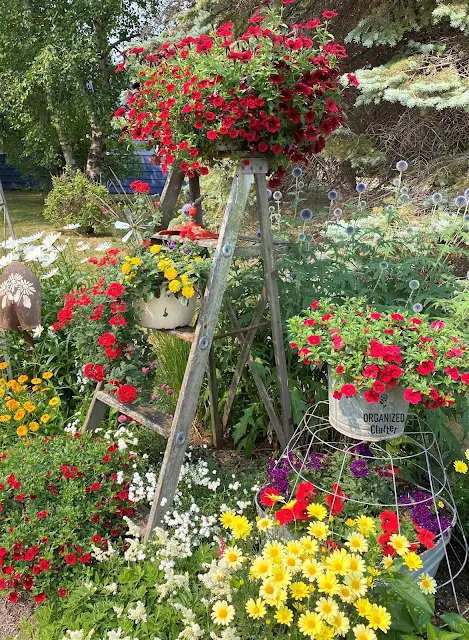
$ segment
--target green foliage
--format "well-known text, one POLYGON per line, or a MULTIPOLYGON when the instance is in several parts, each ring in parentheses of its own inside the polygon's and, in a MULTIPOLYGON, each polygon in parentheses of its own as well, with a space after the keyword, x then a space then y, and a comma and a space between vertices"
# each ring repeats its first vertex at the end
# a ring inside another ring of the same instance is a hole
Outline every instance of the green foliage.
POLYGON ((53 188, 45 199, 44 217, 58 227, 62 227, 66 224, 80 224, 84 232, 100 232, 109 228, 109 222, 103 213, 100 202, 107 203, 110 199, 105 186, 90 182, 82 172, 78 170, 74 174, 68 166, 61 175, 52 178, 53 188))

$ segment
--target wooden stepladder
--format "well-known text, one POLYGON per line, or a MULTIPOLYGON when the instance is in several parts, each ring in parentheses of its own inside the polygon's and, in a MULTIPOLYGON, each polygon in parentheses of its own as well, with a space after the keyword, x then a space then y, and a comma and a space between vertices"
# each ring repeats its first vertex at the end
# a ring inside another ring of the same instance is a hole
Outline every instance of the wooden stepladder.
MULTIPOLYGON (((214 434, 226 425, 235 394, 244 366, 248 365, 282 448, 293 434, 293 424, 277 283, 277 276, 270 216, 268 208, 267 181, 268 164, 264 158, 252 158, 238 164, 233 180, 230 196, 226 207, 200 312, 194 329, 185 338, 186 331, 176 330, 167 332, 192 343, 185 373, 175 412, 169 430, 168 440, 146 531, 146 539, 150 537, 155 526, 162 524, 164 515, 172 505, 192 425, 195 416, 204 375, 208 371, 214 434), (224 301, 233 331, 217 336, 215 332, 244 213, 253 181, 255 185, 261 235, 260 241, 264 266, 264 288, 249 328, 239 328, 235 311, 229 300, 224 301), (250 352, 256 329, 264 324, 260 322, 267 304, 270 312, 271 331, 278 381, 281 416, 277 416, 271 399, 255 367, 250 352), (222 419, 217 422, 214 412, 213 396, 216 392, 216 365, 212 348, 213 340, 235 334, 241 346, 240 357, 229 390, 222 419)), ((151 416, 133 405, 124 405, 98 387, 82 430, 95 429, 104 416, 104 412, 111 406, 128 415, 138 422, 162 434, 168 434, 168 416, 161 418, 162 414, 151 416)), ((174 207, 182 184, 181 173, 170 174, 160 204, 163 213, 174 207)))

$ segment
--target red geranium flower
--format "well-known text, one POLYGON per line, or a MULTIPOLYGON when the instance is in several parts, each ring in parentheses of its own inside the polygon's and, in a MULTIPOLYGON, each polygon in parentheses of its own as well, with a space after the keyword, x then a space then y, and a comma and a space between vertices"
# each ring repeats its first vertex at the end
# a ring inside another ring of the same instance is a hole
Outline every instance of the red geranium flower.
POLYGON ((120 401, 124 403, 130 403, 134 401, 137 395, 137 391, 135 387, 129 384, 125 384, 119 388, 117 394, 120 401))
POLYGON ((275 501, 269 496, 278 496, 280 495, 278 491, 277 490, 273 488, 267 487, 262 492, 260 498, 261 503, 265 505, 265 506, 272 507, 275 503, 275 501))
POLYGON ((116 342, 116 336, 110 333, 103 333, 98 339, 98 344, 105 347, 111 346, 115 344, 116 342))
POLYGON ((381 526, 382 530, 389 534, 396 533, 399 529, 399 520, 397 514, 394 512, 388 510, 380 513, 381 526))

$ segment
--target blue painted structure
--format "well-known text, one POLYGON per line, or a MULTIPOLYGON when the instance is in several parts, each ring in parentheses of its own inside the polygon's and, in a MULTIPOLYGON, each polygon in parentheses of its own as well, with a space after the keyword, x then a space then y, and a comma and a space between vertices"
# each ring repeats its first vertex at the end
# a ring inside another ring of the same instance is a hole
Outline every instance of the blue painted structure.
MULTIPOLYGON (((161 195, 166 181, 166 177, 162 172, 161 167, 150 164, 150 157, 154 154, 150 151, 142 150, 137 150, 136 155, 140 158, 142 165, 141 170, 139 174, 123 180, 120 180, 125 193, 131 194, 130 184, 135 180, 141 180, 149 184, 151 189, 151 195, 161 195)), ((26 178, 14 167, 6 163, 6 154, 0 153, 0 180, 3 186, 4 190, 30 188, 34 186, 34 182, 26 178)), ((107 185, 110 193, 116 193, 121 192, 120 186, 109 181, 107 185)))
POLYGON ((14 166, 7 164, 6 159, 6 155, 0 152, 0 180, 4 190, 20 189, 25 188, 30 188, 34 186, 33 181, 24 177, 14 166))
MULTIPOLYGON (((140 180, 149 184, 151 191, 150 190, 151 195, 160 195, 162 192, 166 181, 166 177, 163 173, 160 166, 156 166, 150 163, 150 158, 153 154, 153 152, 144 150, 137 150, 136 154, 140 159, 142 163, 142 169, 140 173, 124 180, 119 179, 126 194, 127 193, 132 193, 130 186, 131 183, 136 180, 140 180)), ((113 184, 111 180, 108 184, 109 193, 117 193, 121 192, 120 186, 113 184)))

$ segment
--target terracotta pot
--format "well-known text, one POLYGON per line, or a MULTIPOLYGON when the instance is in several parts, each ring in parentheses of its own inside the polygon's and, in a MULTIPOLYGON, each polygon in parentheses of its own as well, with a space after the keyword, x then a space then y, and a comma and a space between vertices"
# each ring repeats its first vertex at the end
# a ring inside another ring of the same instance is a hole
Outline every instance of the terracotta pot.
POLYGON ((139 313, 138 325, 143 327, 153 329, 173 329, 184 326, 190 325, 196 310, 196 296, 194 295, 185 306, 173 293, 168 292, 166 288, 162 288, 159 297, 154 297, 146 301, 141 300, 134 304, 139 313))
POLYGON ((364 399, 363 392, 351 398, 343 397, 339 401, 333 397, 333 390, 334 384, 333 377, 329 368, 328 384, 329 406, 329 422, 336 430, 345 435, 357 440, 374 441, 387 440, 399 437, 404 433, 409 404, 404 398, 404 389, 400 387, 388 390, 381 394, 379 403, 369 403, 364 399))

